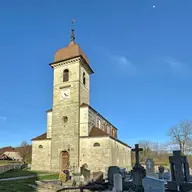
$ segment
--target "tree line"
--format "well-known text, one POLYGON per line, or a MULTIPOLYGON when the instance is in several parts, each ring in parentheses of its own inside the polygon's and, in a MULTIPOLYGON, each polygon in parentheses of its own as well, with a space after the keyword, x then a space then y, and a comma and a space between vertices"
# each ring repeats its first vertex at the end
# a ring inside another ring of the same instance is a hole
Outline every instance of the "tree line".
MULTIPOLYGON (((172 126, 168 131, 167 135, 169 136, 169 140, 168 142, 159 144, 160 143, 146 140, 141 140, 138 142, 141 148, 143 148, 143 152, 140 155, 140 161, 144 163, 147 158, 151 158, 156 162, 162 165, 169 165, 169 156, 171 156, 173 150, 177 149, 181 150, 182 154, 188 156, 188 161, 192 168, 192 164, 192 136, 192 121, 187 120, 183 120, 176 125, 172 126)), ((132 161, 134 164, 134 155, 132 155, 132 161)))

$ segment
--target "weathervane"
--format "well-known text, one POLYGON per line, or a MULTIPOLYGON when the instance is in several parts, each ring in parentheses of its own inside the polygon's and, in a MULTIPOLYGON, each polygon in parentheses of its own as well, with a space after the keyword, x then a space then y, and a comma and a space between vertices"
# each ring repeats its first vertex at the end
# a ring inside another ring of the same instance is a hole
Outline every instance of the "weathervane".
POLYGON ((75 20, 72 20, 72 24, 71 37, 71 41, 73 41, 74 43, 75 37, 74 30, 74 26, 75 20))

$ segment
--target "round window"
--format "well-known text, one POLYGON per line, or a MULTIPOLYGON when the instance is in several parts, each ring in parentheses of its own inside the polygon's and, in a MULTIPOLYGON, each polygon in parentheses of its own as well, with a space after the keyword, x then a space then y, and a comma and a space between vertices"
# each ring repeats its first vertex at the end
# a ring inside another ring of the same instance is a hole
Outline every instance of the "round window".
POLYGON ((65 117, 64 115, 63 120, 65 124, 68 120, 68 117, 66 116, 65 117))

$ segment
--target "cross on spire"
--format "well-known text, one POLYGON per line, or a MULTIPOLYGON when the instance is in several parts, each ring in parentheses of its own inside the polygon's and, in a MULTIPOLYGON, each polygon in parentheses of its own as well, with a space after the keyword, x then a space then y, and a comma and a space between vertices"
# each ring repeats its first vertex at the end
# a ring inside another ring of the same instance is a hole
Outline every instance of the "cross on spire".
POLYGON ((135 152, 136 165, 139 165, 139 152, 144 150, 141 148, 139 148, 139 144, 135 144, 135 149, 132 149, 132 152, 135 152))
POLYGON ((71 35, 71 42, 74 42, 75 38, 74 30, 74 26, 75 20, 72 20, 72 24, 71 35))

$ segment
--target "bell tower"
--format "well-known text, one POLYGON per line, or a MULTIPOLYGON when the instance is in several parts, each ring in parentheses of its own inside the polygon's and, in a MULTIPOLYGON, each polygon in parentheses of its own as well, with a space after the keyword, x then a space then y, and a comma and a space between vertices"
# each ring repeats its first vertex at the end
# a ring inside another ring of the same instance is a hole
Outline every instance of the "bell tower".
POLYGON ((75 38, 74 29, 72 26, 71 35, 71 40, 67 47, 57 50, 54 57, 54 62, 49 65, 53 68, 54 77, 53 80, 53 95, 52 118, 51 158, 51 171, 59 171, 62 169, 74 168, 79 166, 79 162, 80 144, 79 140, 80 132, 80 106, 83 102, 89 104, 90 75, 94 72, 89 65, 89 61, 87 57, 83 52, 78 44, 75 43, 75 38))

